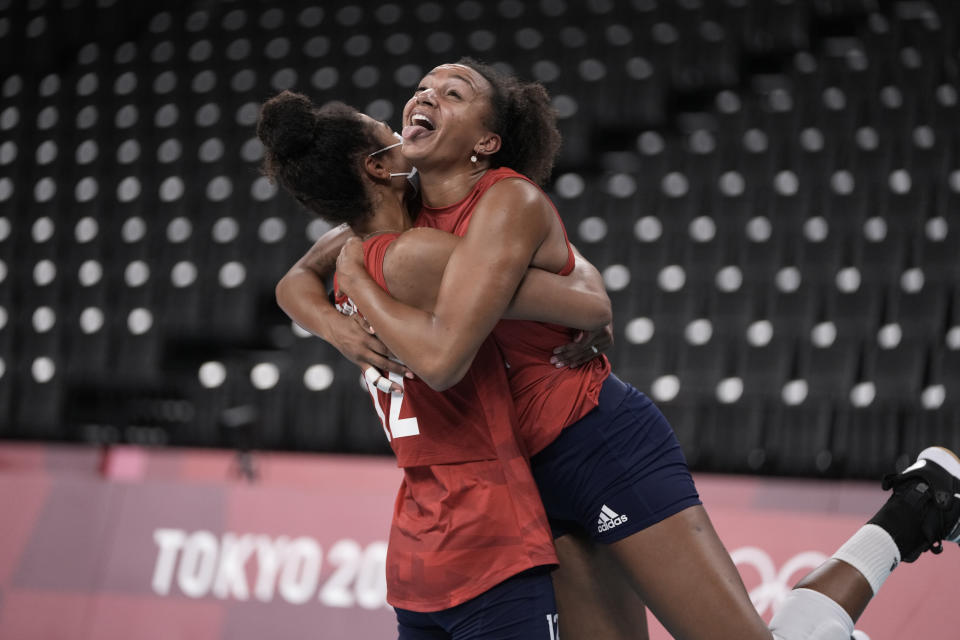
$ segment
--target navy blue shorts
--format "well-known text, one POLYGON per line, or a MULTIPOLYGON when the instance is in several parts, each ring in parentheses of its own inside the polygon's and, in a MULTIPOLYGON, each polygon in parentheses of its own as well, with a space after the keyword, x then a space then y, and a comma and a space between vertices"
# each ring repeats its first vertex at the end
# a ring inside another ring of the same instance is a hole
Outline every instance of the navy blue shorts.
POLYGON ((398 622, 398 640, 558 640, 557 610, 549 568, 538 567, 513 576, 473 599, 444 611, 425 613, 395 608, 398 622))
POLYGON ((648 397, 611 374, 602 387, 598 406, 578 421, 563 430, 558 438, 531 459, 531 467, 555 537, 577 531, 588 534, 593 540, 610 544, 701 502, 678 441, 668 421, 648 397))

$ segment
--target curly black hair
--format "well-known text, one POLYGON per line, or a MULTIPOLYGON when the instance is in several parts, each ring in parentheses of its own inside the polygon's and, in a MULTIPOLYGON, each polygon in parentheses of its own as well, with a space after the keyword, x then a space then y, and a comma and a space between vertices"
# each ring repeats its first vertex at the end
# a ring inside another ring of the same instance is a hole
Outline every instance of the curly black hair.
POLYGON ((470 57, 463 57, 456 63, 472 69, 481 75, 491 84, 493 91, 491 98, 491 119, 487 126, 501 137, 501 149, 489 159, 493 167, 508 167, 544 186, 549 179, 561 145, 561 136, 557 127, 556 114, 545 86, 538 83, 522 81, 515 76, 504 74, 494 67, 480 62, 470 57))
POLYGON ((330 102, 319 108, 305 95, 288 91, 284 91, 262 104, 256 132, 266 149, 261 168, 263 174, 294 196, 301 204, 332 224, 355 224, 371 214, 372 203, 363 183, 358 163, 379 145, 372 131, 359 117, 357 110, 340 102, 330 102))

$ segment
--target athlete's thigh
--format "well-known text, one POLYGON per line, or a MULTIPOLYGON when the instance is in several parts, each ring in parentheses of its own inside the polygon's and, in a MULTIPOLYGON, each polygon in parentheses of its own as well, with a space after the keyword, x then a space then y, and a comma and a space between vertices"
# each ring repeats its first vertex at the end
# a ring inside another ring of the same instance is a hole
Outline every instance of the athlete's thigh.
POLYGON ((648 397, 611 375, 603 385, 597 407, 574 424, 566 428, 554 442, 531 458, 531 468, 556 538, 560 533, 581 531, 600 543, 609 544, 646 528, 701 501, 678 441, 668 421, 648 397), (558 532, 557 522, 563 523, 558 532))
POLYGON ((626 578, 607 546, 595 543, 584 536, 567 534, 554 540, 560 564, 558 569, 553 572, 553 580, 563 640, 647 640, 646 610, 643 602, 626 578))
POLYGON ((628 573, 629 578, 652 612, 677 640, 769 640, 771 636, 766 624, 753 607, 741 578, 702 506, 694 506, 610 545, 610 549, 628 573))

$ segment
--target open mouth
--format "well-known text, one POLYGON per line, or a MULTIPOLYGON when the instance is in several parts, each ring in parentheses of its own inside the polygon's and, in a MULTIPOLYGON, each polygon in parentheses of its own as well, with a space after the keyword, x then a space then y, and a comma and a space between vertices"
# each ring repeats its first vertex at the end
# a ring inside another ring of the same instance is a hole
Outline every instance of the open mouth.
POLYGON ((426 116, 422 114, 414 114, 411 118, 411 124, 417 126, 421 126, 429 131, 435 131, 435 126, 431 120, 426 116))
POLYGON ((405 141, 413 140, 428 134, 436 130, 436 126, 428 116, 418 113, 414 113, 410 118, 410 124, 404 128, 402 134, 405 141))

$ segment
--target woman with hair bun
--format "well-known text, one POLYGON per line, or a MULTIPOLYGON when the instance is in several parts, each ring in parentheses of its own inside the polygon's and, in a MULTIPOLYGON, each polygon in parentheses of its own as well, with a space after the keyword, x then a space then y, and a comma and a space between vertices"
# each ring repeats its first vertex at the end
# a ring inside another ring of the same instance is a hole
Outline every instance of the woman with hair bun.
MULTIPOLYGON (((404 474, 395 506, 387 553, 388 600, 396 609, 401 638, 555 638, 556 608, 549 570, 557 565, 552 539, 523 448, 516 439, 517 420, 501 354, 491 338, 482 344, 463 379, 444 392, 434 391, 421 381, 393 375, 393 383, 367 368, 365 378, 377 413, 404 474)), ((430 310, 433 301, 421 284, 429 280, 434 294, 457 237, 437 230, 419 229, 400 234, 412 226, 408 210, 414 190, 407 181, 412 168, 399 152, 397 139, 389 127, 338 102, 316 108, 306 96, 285 92, 263 104, 257 132, 266 149, 263 171, 304 205, 328 221, 343 224, 364 240, 363 249, 374 277, 393 294, 409 303, 430 310)), ((609 304, 596 271, 584 273, 583 264, 576 276, 564 277, 531 268, 507 312, 516 316, 552 320, 561 315, 574 325, 595 329, 609 321, 609 304)), ((337 297, 338 307, 346 313, 354 309, 346 297, 337 297)))

